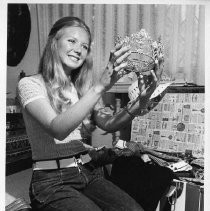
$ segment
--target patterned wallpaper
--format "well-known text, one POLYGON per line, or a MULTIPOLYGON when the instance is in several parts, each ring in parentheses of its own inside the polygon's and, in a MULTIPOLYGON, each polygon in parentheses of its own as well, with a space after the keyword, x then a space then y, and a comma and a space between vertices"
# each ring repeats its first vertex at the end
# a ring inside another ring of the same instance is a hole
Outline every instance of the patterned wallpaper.
POLYGON ((145 146, 159 150, 170 152, 185 152, 185 150, 192 150, 192 154, 196 157, 200 157, 204 155, 204 139, 205 127, 204 123, 205 119, 204 93, 167 93, 156 107, 144 116, 135 118, 132 123, 131 136, 131 141, 139 141, 145 146))

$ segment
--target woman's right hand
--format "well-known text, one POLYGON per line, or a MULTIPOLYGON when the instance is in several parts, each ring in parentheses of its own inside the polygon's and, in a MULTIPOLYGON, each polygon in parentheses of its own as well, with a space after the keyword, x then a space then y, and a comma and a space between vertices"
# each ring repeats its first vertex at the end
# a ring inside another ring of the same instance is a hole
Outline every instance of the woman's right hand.
POLYGON ((100 76, 97 86, 101 87, 102 90, 105 91, 109 90, 126 72, 125 69, 127 65, 126 58, 131 54, 130 49, 130 47, 128 46, 123 47, 122 44, 117 44, 119 45, 116 45, 114 50, 111 50, 110 55, 110 57, 108 63, 103 71, 100 76))

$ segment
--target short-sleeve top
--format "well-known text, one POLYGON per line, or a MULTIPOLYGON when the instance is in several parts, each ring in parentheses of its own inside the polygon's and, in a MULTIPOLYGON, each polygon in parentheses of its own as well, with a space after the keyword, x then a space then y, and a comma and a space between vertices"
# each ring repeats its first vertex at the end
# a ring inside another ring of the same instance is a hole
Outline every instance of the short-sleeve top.
MULTIPOLYGON (((18 96, 20 103, 22 107, 22 111, 27 133, 30 143, 32 151, 32 160, 46 160, 58 158, 63 158, 75 155, 87 151, 83 144, 82 139, 81 124, 64 139, 65 140, 60 141, 49 135, 33 117, 26 112, 25 107, 28 103, 32 102, 38 99, 45 98, 50 104, 50 100, 48 96, 47 91, 43 77, 39 74, 33 76, 25 77, 19 81, 17 89, 18 96)), ((76 90, 72 84, 71 95, 71 102, 74 103, 78 101, 78 96, 76 90)))

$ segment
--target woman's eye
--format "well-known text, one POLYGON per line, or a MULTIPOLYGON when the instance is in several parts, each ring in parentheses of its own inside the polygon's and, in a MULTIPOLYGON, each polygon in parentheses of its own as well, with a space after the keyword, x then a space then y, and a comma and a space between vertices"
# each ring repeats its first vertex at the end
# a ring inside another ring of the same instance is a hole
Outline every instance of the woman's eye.
POLYGON ((69 39, 68 42, 73 43, 75 43, 75 40, 71 39, 69 39))
POLYGON ((84 45, 82 47, 86 50, 88 50, 88 46, 84 45))

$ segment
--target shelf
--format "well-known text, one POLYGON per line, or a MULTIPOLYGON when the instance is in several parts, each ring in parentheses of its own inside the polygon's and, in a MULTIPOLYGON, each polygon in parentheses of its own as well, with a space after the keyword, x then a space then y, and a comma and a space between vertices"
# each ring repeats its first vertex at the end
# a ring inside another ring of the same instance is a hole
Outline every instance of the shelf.
POLYGON ((6 149, 6 176, 20 171, 24 170, 28 168, 31 168, 32 164, 32 159, 31 148, 27 138, 27 136, 25 136, 25 138, 22 136, 18 137, 7 138, 6 149))
POLYGON ((128 91, 128 87, 132 84, 130 83, 117 83, 109 90, 108 91, 108 92, 113 93, 127 93, 128 91))
POLYGON ((23 155, 15 157, 12 156, 8 158, 6 158, 6 176, 13 174, 18 172, 32 167, 32 160, 31 151, 28 151, 23 154, 23 155))
MULTIPOLYGON (((168 93, 182 93, 180 92, 189 93, 204 93, 205 91, 205 87, 203 86, 199 86, 192 84, 178 83, 174 83, 168 87, 167 90, 168 93)), ((128 93, 128 89, 131 84, 132 83, 117 83, 109 90, 107 91, 110 93, 128 93)), ((161 84, 165 83, 166 82, 161 82, 161 84)))

